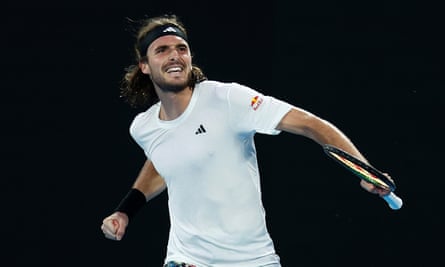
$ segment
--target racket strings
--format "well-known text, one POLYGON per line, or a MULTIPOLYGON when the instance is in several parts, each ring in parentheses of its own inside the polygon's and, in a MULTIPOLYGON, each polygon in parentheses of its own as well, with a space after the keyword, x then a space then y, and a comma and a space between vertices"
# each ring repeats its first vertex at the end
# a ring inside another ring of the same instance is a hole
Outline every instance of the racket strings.
POLYGON ((390 189, 391 187, 375 175, 361 166, 351 161, 345 157, 344 157, 330 151, 330 155, 348 167, 349 171, 350 170, 363 179, 377 186, 386 189, 390 189))

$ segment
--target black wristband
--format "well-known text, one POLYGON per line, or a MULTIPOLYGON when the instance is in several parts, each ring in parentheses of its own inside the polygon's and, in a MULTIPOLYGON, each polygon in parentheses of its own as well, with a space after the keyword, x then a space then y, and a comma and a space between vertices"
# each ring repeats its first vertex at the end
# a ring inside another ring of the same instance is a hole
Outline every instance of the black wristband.
POLYGON ((128 219, 132 219, 141 208, 147 203, 145 195, 139 190, 134 188, 132 188, 122 200, 119 204, 114 211, 116 212, 117 211, 125 213, 130 218, 128 219))

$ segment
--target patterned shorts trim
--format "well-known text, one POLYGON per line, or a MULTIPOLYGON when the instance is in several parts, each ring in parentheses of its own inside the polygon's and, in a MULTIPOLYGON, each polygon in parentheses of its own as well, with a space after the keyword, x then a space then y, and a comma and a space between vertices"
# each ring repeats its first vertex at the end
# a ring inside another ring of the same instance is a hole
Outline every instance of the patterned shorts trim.
POLYGON ((185 263, 180 263, 172 261, 170 261, 163 266, 165 267, 196 267, 196 265, 189 264, 185 263))

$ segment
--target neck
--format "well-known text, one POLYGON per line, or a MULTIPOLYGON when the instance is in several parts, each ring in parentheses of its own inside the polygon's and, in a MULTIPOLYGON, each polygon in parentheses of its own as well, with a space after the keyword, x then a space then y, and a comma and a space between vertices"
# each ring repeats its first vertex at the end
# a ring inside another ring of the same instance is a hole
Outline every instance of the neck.
POLYGON ((162 120, 173 120, 177 118, 184 112, 188 105, 191 99, 193 91, 190 87, 187 87, 182 90, 178 92, 164 92, 161 90, 157 90, 157 93, 161 102, 161 107, 159 117, 162 120))

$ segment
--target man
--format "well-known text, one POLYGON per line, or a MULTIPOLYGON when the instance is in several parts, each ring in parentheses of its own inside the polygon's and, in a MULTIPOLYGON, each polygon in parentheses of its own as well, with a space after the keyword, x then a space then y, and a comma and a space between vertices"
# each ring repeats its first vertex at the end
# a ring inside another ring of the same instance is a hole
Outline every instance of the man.
MULTIPOLYGON (((229 266, 238 267, 281 266, 266 226, 264 210, 261 200, 260 179, 253 136, 257 133, 276 135, 282 131, 305 136, 320 144, 332 144, 364 160, 364 158, 351 141, 335 126, 311 113, 237 83, 225 83, 207 80, 202 71, 192 64, 192 58, 186 30, 176 16, 162 16, 149 19, 140 28, 135 48, 138 64, 130 67, 125 77, 122 94, 132 106, 146 104, 150 108, 136 116, 130 127, 131 135, 144 151, 147 159, 131 189, 113 213, 103 220, 101 229, 107 238, 121 240, 130 220, 146 202, 167 188, 169 198, 168 202, 171 225, 164 266, 189 266, 208 267, 229 266)), ((368 191, 382 195, 389 193, 362 181, 361 186, 368 191)))

